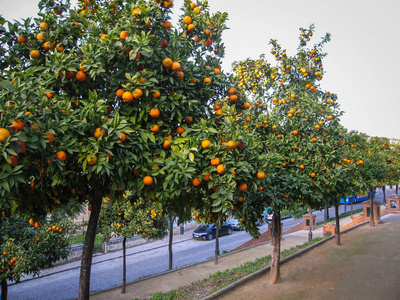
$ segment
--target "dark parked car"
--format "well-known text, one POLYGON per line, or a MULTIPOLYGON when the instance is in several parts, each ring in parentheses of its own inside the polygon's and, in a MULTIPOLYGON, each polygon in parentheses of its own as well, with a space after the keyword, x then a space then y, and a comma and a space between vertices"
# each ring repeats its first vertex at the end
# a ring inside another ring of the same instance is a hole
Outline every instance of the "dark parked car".
MULTIPOLYGON (((194 230, 193 234, 193 238, 195 238, 211 240, 215 237, 216 237, 216 228, 215 224, 203 224, 205 225, 201 225, 196 229, 194 230)), ((229 223, 225 222, 223 222, 223 223, 219 229, 219 236, 232 234, 232 227, 229 223)))

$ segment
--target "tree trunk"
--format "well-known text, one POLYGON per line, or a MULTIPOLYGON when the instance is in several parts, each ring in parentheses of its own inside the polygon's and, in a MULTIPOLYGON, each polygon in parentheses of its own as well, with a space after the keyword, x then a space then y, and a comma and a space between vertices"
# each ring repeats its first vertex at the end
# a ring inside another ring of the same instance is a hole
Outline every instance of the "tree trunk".
POLYGON ((370 207, 370 226, 375 226, 374 219, 374 207, 373 203, 374 205, 373 193, 373 189, 371 186, 370 191, 370 204, 371 202, 370 207))
POLYGON ((280 258, 281 236, 281 221, 280 212, 279 210, 273 213, 272 221, 273 227, 272 226, 273 245, 273 253, 271 262, 270 277, 270 284, 276 284, 280 283, 280 258))
POLYGON ((328 206, 329 205, 325 204, 324 213, 324 225, 326 225, 327 221, 328 217, 327 219, 327 214, 328 206))
POLYGON ((351 199, 351 218, 353 221, 353 205, 354 199, 358 199, 354 197, 354 194, 353 197, 351 199))
POLYGON ((219 246, 219 224, 216 224, 216 235, 215 252, 215 257, 214 264, 217 265, 218 265, 219 246))
POLYGON ((121 294, 125 294, 126 290, 126 236, 124 236, 123 239, 123 245, 122 243, 123 249, 123 268, 122 285, 121 294))
POLYGON ((382 188, 383 196, 383 203, 386 203, 387 202, 386 195, 386 186, 385 184, 382 188))
POLYGON ((398 183, 396 186, 396 190, 395 191, 397 196, 398 194, 398 183))
POLYGON ((78 300, 89 300, 90 288, 90 278, 92 259, 93 252, 97 226, 102 203, 103 191, 104 187, 100 185, 96 185, 94 191, 94 196, 92 202, 92 209, 89 220, 86 235, 82 253, 80 275, 79 279, 79 283, 78 300))
POLYGON ((8 284, 6 279, 3 279, 1 283, 1 300, 7 300, 8 294, 8 284))
POLYGON ((341 245, 340 238, 340 231, 339 214, 339 206, 337 202, 335 202, 335 214, 336 224, 335 229, 336 239, 336 243, 337 245, 341 245))
POLYGON ((171 215, 169 215, 169 242, 168 246, 169 258, 169 270, 171 270, 173 266, 173 253, 172 249, 173 237, 173 227, 174 217, 171 215))
POLYGON ((344 212, 347 212, 347 198, 346 196, 344 203, 344 212))

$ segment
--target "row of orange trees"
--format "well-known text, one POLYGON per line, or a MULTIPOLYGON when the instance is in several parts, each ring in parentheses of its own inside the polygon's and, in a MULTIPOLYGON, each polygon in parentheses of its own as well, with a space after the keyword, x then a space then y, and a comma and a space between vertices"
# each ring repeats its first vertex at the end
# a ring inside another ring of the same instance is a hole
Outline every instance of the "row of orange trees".
MULTIPOLYGON (((303 207, 319 208, 326 201, 333 203, 350 192, 380 184, 387 179, 398 181, 398 156, 392 156, 393 162, 381 164, 381 160, 391 148, 386 140, 376 139, 377 146, 373 149, 371 140, 357 133, 348 133, 339 124, 340 112, 335 94, 320 90, 319 83, 324 74, 322 46, 330 40, 327 34, 319 44, 307 47, 314 28, 301 29, 299 52, 289 57, 276 41, 271 42, 277 64, 273 66, 262 57, 235 63, 235 76, 223 73, 220 63, 225 51, 221 36, 226 27, 227 13, 209 14, 207 1, 185 2, 178 26, 174 28, 170 22, 172 1, 117 1, 109 2, 79 1, 78 7, 72 8, 62 1, 41 0, 39 17, 19 23, 3 23, 0 51, 4 58, 1 62, 1 113, 0 125, 1 167, 0 209, 6 212, 14 211, 39 218, 74 201, 91 206, 91 213, 81 263, 79 299, 88 299, 91 261, 96 230, 104 197, 122 209, 118 201, 125 201, 128 206, 141 199, 154 204, 154 212, 177 216, 181 223, 194 217, 204 222, 220 224, 228 214, 242 218, 244 226, 255 237, 259 229, 254 225, 267 205, 273 207, 275 235, 279 237, 280 209, 303 207), (395 167, 386 179, 377 176, 382 165, 395 167), (128 190, 131 196, 125 199, 128 190)), ((108 236, 111 231, 131 235, 135 230, 147 228, 132 224, 142 218, 138 212, 133 219, 113 209, 110 221, 104 219, 101 227, 108 236)), ((273 263, 273 282, 279 281, 279 243, 273 263)))

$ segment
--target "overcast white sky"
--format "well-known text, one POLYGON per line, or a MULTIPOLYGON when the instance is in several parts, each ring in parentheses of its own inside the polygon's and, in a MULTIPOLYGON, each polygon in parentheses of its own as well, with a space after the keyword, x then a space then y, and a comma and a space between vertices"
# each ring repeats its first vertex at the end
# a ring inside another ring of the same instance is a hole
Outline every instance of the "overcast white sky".
MULTIPOLYGON (((274 64, 274 57, 268 53, 271 49, 268 43, 271 38, 278 40, 289 55, 295 54, 298 44, 298 28, 315 24, 316 30, 313 41, 317 42, 327 32, 331 33, 332 41, 324 48, 328 54, 324 61, 326 74, 321 84, 324 89, 337 93, 343 111, 342 124, 349 129, 353 129, 373 135, 400 139, 400 121, 399 117, 400 105, 400 77, 398 73, 400 66, 400 1, 396 0, 373 1, 369 0, 336 0, 332 1, 290 0, 283 1, 261 0, 209 0, 210 11, 225 11, 229 13, 228 28, 222 37, 226 46, 226 57, 222 66, 225 71, 231 70, 231 63, 236 60, 242 60, 248 57, 257 58, 265 52, 269 61, 274 64)), ((38 1, 24 0, 0 0, 0 14, 9 20, 29 17, 36 14, 38 1)), ((174 0, 174 12, 179 13, 183 0, 174 0)))

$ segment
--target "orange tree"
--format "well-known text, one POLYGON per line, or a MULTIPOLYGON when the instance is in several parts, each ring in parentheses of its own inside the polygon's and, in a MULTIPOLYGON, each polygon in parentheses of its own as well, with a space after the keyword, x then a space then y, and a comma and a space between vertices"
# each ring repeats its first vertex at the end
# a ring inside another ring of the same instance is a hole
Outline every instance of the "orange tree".
POLYGON ((40 270, 51 267, 52 263, 67 257, 69 243, 66 235, 67 231, 71 224, 67 220, 53 221, 44 224, 43 226, 33 219, 28 220, 27 217, 12 215, 3 211, 0 217, 0 226, 1 230, 0 243, 0 271, 1 293, 1 299, 7 299, 7 282, 12 281, 19 282, 24 275, 32 274, 37 275, 40 270))
POLYGON ((41 1, 39 17, 34 20, 29 19, 21 23, 8 23, 0 28, 3 59, 1 63, 1 104, 0 138, 2 157, 0 163, 2 184, 0 190, 2 207, 9 207, 14 200, 19 210, 37 216, 43 216, 54 207, 65 205, 74 200, 91 205, 92 209, 82 257, 79 294, 79 299, 87 299, 89 294, 90 269, 95 233, 102 199, 106 194, 117 195, 123 190, 131 190, 135 195, 154 200, 159 192, 158 203, 164 204, 171 200, 179 184, 164 190, 165 172, 161 170, 162 163, 171 153, 168 144, 181 135, 202 118, 210 118, 210 104, 225 93, 225 78, 220 68, 220 59, 224 52, 221 36, 227 15, 220 13, 209 15, 206 2, 191 3, 185 0, 184 14, 176 30, 171 29, 170 17, 172 1, 132 1, 98 2, 80 0, 77 8, 70 9, 68 2, 41 1))
POLYGON ((272 163, 259 169, 259 186, 256 193, 253 197, 253 201, 263 203, 258 207, 265 207, 270 206, 274 212, 273 223, 273 235, 274 251, 271 266, 271 283, 277 283, 280 279, 279 265, 280 237, 281 230, 280 221, 280 211, 284 208, 291 210, 298 207, 319 209, 324 202, 321 191, 326 183, 332 181, 337 174, 327 171, 326 159, 325 154, 336 145, 340 114, 336 95, 321 90, 319 83, 323 76, 324 72, 322 60, 325 55, 322 51, 323 45, 331 39, 328 33, 319 44, 313 45, 311 49, 307 48, 307 43, 313 34, 314 26, 307 29, 300 28, 300 44, 297 55, 289 56, 275 40, 271 40, 272 48, 271 53, 275 55, 277 65, 273 66, 265 60, 264 54, 258 60, 248 59, 234 64, 239 84, 248 94, 254 98, 253 104, 242 116, 249 122, 248 126, 255 129, 259 139, 263 144, 263 149, 260 153, 267 154, 272 163))
POLYGON ((150 201, 150 199, 137 199, 133 198, 130 192, 125 192, 122 197, 110 199, 111 198, 104 198, 99 220, 98 231, 102 236, 104 241, 108 241, 113 237, 123 237, 122 246, 123 244, 123 253, 122 288, 121 293, 125 293, 126 285, 126 239, 136 235, 145 238, 154 239, 166 236, 167 225, 165 221, 162 217, 162 212, 155 209, 155 202, 150 201))

